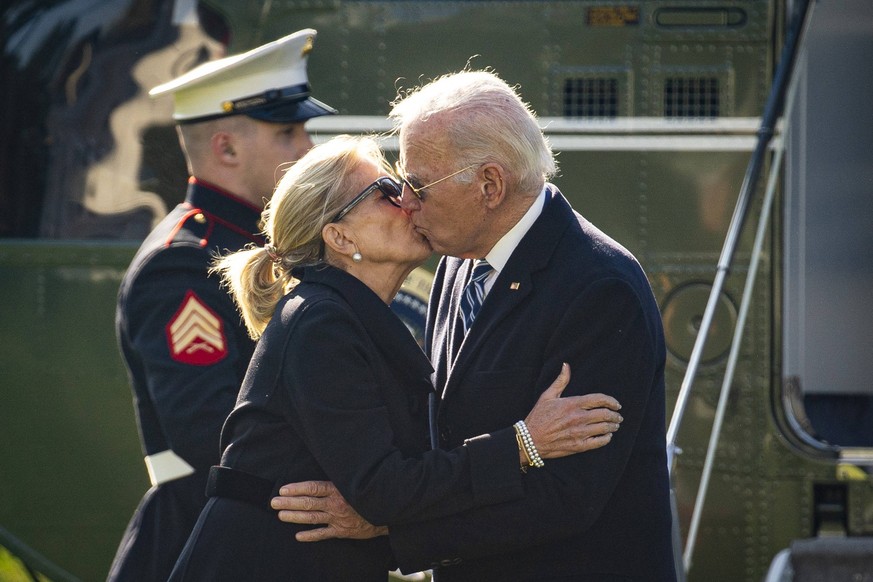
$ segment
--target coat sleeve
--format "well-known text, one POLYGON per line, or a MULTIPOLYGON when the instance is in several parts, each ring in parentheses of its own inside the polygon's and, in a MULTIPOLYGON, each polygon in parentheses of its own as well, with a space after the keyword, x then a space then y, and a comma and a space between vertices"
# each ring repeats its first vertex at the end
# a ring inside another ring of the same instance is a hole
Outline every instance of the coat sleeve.
POLYGON ((130 290, 126 310, 128 339, 147 384, 148 397, 168 447, 197 469, 206 469, 220 460, 219 436, 223 422, 234 405, 253 345, 242 329, 239 315, 226 291, 221 288, 216 277, 207 278, 206 267, 208 260, 205 250, 177 247, 159 254, 138 277, 130 290), (217 356, 198 361, 195 348, 190 357, 176 352, 180 342, 198 341, 192 334, 184 335, 184 327, 172 325, 188 316, 189 323, 209 328, 210 340, 201 345, 204 350, 217 350, 217 356))
MULTIPOLYGON (((630 285, 620 279, 603 279, 589 285, 570 305, 548 341, 542 370, 556 370, 564 360, 571 364, 572 376, 564 395, 602 392, 612 395, 621 403, 624 422, 608 446, 561 459, 548 460, 542 469, 530 469, 524 478, 525 496, 518 500, 476 509, 443 518, 391 526, 390 540, 402 571, 415 571, 441 562, 450 563, 492 555, 523 551, 527 546, 544 544, 589 530, 609 503, 623 503, 622 499, 613 499, 613 494, 632 456, 639 455, 660 459, 656 450, 663 450, 663 409, 653 415, 648 404, 663 364, 659 327, 653 325, 650 303, 641 300, 630 285)), ((540 381, 548 384, 549 379, 541 376, 540 381)), ((646 475, 636 475, 636 479, 647 479, 646 475)))
POLYGON ((463 446, 451 451, 435 450, 416 456, 404 455, 395 444, 380 377, 376 370, 385 364, 368 339, 365 330, 351 312, 332 301, 323 300, 309 306, 296 326, 286 349, 283 380, 305 443, 329 477, 352 506, 371 523, 382 524, 432 518, 483 505, 502 502, 523 494, 516 445, 500 447, 498 453, 484 460, 489 464, 488 478, 482 479, 471 468, 471 451, 477 445, 463 446))

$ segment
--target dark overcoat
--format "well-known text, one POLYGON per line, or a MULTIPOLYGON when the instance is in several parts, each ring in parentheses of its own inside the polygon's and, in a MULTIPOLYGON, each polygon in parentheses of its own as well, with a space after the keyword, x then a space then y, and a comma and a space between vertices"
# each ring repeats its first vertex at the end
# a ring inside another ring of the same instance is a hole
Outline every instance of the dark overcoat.
POLYGON ((389 524, 446 515, 484 504, 501 502, 519 494, 518 452, 514 442, 500 447, 486 436, 452 451, 430 450, 427 437, 427 396, 432 392, 430 363, 404 324, 376 294, 356 278, 334 267, 320 266, 296 272, 303 281, 281 301, 257 345, 236 404, 222 431, 222 466, 269 483, 262 499, 241 501, 237 498, 214 497, 204 509, 171 580, 385 581, 393 560, 387 538, 296 543, 294 534, 307 526, 280 522, 268 502, 282 484, 310 480, 331 480, 355 509, 373 524, 389 524))
POLYGON ((608 447, 547 462, 542 469, 530 469, 523 479, 523 499, 440 518, 392 527, 391 540, 402 570, 413 571, 435 565, 439 581, 528 580, 635 581, 662 582, 674 580, 665 439, 664 343, 659 310, 644 272, 631 254, 574 211, 554 186, 548 185, 546 206, 499 274, 465 340, 457 315, 459 297, 470 275, 472 261, 446 257, 437 269, 428 318, 427 349, 435 369, 435 384, 440 394, 437 423, 441 447, 452 448, 471 436, 489 432, 493 441, 514 439, 513 431, 504 428, 523 418, 558 373, 562 362, 570 363, 572 379, 564 395, 604 392, 620 401, 624 421, 608 447))

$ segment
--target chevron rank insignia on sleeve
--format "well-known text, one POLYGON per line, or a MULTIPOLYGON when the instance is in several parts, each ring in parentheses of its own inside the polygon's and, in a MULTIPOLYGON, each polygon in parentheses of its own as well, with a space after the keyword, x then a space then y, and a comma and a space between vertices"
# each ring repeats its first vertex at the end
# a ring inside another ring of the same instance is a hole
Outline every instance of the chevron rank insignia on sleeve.
POLYGON ((227 355, 227 344, 223 328, 223 321, 190 289, 186 294, 179 309, 166 326, 166 334, 171 356, 177 362, 193 365, 204 366, 216 363, 227 355))

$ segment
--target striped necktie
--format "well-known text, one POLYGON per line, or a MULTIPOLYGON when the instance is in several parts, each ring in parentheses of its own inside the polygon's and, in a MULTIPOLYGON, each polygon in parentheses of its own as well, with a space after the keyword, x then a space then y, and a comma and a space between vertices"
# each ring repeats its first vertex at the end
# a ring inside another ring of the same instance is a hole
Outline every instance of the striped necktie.
POLYGON ((477 261, 473 269, 472 276, 465 289, 460 302, 460 309, 465 335, 472 325, 473 321, 482 305, 485 295, 485 280, 494 268, 490 265, 486 260, 482 259, 477 261))

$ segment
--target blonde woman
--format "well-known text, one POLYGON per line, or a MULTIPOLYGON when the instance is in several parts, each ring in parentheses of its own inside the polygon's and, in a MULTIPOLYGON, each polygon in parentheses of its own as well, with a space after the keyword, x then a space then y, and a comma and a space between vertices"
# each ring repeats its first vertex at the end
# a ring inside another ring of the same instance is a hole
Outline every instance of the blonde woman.
POLYGON ((236 404, 222 429, 222 465, 212 469, 208 491, 210 497, 170 580, 324 580, 385 581, 393 563, 388 535, 365 540, 337 539, 313 544, 296 542, 295 533, 308 527, 280 522, 269 501, 284 483, 308 480, 331 480, 356 510, 375 525, 447 515, 473 507, 503 502, 515 495, 506 485, 518 479, 529 463, 605 446, 621 421, 616 400, 602 395, 558 399, 570 373, 565 371, 545 393, 526 420, 530 444, 519 439, 516 446, 499 445, 486 435, 452 451, 428 450, 427 405, 432 367, 410 333, 388 306, 407 275, 432 253, 428 241, 415 231, 408 215, 399 206, 402 191, 374 139, 341 136, 314 148, 284 175, 264 213, 266 246, 230 254, 215 267, 230 288, 257 347, 236 404), (559 417, 577 419, 572 429, 555 420, 559 417))

